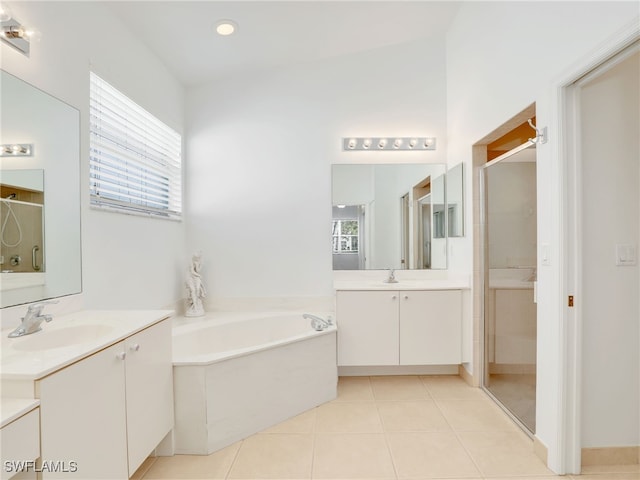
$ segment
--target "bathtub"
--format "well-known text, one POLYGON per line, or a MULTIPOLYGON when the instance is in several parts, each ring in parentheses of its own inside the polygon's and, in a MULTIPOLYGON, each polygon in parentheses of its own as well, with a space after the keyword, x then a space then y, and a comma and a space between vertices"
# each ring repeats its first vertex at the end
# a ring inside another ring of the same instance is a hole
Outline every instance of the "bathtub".
MULTIPOLYGON (((271 426, 335 398, 337 391, 336 330, 335 324, 322 331, 315 331, 301 313, 208 313, 204 318, 174 318, 173 347, 175 419, 173 451, 177 454, 209 454, 271 426)), ((327 314, 318 314, 326 319, 327 314)))

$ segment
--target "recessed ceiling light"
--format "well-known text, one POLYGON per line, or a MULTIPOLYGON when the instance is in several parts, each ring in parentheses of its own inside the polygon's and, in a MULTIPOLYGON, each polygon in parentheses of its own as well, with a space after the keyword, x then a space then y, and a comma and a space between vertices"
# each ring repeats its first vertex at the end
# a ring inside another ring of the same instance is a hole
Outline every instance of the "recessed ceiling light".
POLYGON ((219 20, 215 25, 215 29, 218 34, 222 36, 227 36, 231 35, 237 31, 237 24, 230 20, 219 20))

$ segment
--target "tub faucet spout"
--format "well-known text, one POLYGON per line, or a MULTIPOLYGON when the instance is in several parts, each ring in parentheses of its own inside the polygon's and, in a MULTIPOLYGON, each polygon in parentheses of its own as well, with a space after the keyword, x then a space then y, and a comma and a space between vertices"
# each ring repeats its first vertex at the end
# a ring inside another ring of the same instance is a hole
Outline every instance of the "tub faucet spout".
POLYGON ((327 328, 332 325, 332 320, 328 316, 326 320, 318 316, 310 314, 303 314, 303 318, 311 320, 311 326, 317 331, 321 331, 327 328))

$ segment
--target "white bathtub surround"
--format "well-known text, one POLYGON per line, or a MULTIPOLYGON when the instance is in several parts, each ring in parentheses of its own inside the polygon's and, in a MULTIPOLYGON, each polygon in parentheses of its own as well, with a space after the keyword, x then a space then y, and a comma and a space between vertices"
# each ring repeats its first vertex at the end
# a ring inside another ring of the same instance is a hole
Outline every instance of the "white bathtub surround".
POLYGON ((333 311, 335 304, 335 298, 332 294, 331 296, 311 296, 289 297, 208 297, 205 308, 206 312, 250 312, 308 312, 312 313, 316 312, 333 311))
MULTIPOLYGON (((336 325, 319 332, 312 329, 309 321, 301 316, 304 312, 268 313, 220 312, 206 315, 206 321, 181 318, 174 319, 174 334, 175 454, 209 454, 248 436, 335 398, 337 394, 336 325)), ((310 312, 326 318, 328 314, 316 312, 310 312)))

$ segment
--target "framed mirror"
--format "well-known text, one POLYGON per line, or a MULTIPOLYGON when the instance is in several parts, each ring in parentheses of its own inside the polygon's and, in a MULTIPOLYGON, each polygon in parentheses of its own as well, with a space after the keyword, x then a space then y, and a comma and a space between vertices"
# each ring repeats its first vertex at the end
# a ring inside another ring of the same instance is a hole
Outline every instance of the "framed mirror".
POLYGON ((388 269, 443 269, 447 267, 446 250, 445 190, 446 166, 439 164, 334 164, 332 168, 332 254, 334 270, 388 269))
POLYGON ((81 292, 80 189, 79 138, 80 127, 78 110, 6 72, 0 70, 1 119, 0 136, 4 145, 27 144, 33 146, 30 155, 21 156, 5 154, 0 158, 0 191, 2 195, 0 210, 0 222, 3 226, 0 262, 2 279, 0 295, 2 308, 81 292))

